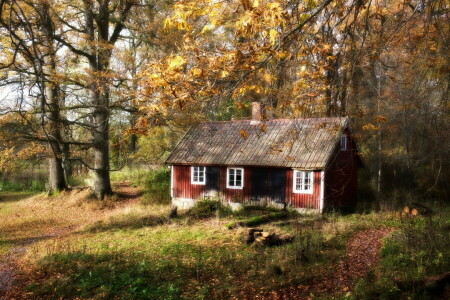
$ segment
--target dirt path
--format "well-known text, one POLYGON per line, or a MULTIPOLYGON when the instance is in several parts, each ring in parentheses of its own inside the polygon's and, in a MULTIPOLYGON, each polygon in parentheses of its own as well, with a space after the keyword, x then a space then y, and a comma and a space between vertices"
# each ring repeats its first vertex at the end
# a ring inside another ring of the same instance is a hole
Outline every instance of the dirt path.
POLYGON ((308 285, 303 285, 285 290, 273 292, 266 296, 261 297, 260 299, 310 299, 312 294, 316 297, 321 297, 341 294, 352 290, 356 279, 366 276, 369 270, 377 266, 380 260, 379 255, 382 245, 382 239, 394 230, 392 229, 369 229, 357 233, 351 238, 347 244, 345 256, 336 266, 331 274, 324 276, 308 285))
POLYGON ((54 231, 49 233, 49 234, 37 237, 27 238, 19 241, 17 246, 12 247, 12 249, 5 255, 1 257, 0 266, 0 299, 11 299, 9 293, 13 288, 17 270, 17 264, 18 260, 26 251, 29 246, 34 243, 42 240, 51 239, 62 237, 74 231, 75 227, 73 226, 67 226, 54 231))
MULTIPOLYGON (((60 238, 76 232, 78 228, 86 224, 82 224, 79 226, 74 226, 76 225, 61 227, 49 232, 44 233, 40 236, 21 239, 16 241, 16 245, 11 248, 7 254, 0 256, 0 300, 7 299, 16 298, 14 288, 14 282, 17 276, 18 262, 20 258, 26 251, 29 246, 41 240, 54 239, 60 238)), ((130 183, 122 183, 114 186, 114 189, 119 200, 115 204, 115 208, 121 207, 127 205, 137 202, 142 194, 142 191, 138 188, 132 187, 130 183)), ((103 213, 99 213, 99 218, 104 217, 103 213)))

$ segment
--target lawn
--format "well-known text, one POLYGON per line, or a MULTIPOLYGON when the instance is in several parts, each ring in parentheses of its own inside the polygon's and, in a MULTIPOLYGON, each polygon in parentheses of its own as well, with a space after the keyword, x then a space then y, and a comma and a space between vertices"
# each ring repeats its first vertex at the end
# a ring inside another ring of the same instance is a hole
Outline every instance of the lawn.
POLYGON ((3 221, 0 226, 0 239, 2 254, 27 241, 27 249, 17 262, 19 278, 12 296, 32 299, 36 298, 129 299, 207 299, 252 298, 258 295, 263 299, 271 299, 275 292, 295 287, 313 285, 332 273, 345 252, 346 244, 355 233, 372 228, 391 228, 395 230, 387 239, 381 252, 381 263, 366 276, 357 281, 353 292, 329 295, 312 292, 305 295, 328 298, 341 296, 363 298, 384 295, 393 299, 411 294, 385 282, 397 280, 411 280, 441 273, 449 269, 448 225, 450 224, 447 211, 430 219, 423 218, 403 219, 392 213, 357 214, 345 216, 329 214, 322 217, 290 213, 283 219, 261 218, 261 215, 274 216, 278 212, 251 209, 238 213, 214 213, 208 217, 182 212, 178 218, 168 220, 170 205, 141 201, 137 198, 124 199, 113 197, 101 203, 91 199, 87 191, 76 190, 51 197, 40 195, 3 195, 0 204, 0 215, 3 221), (246 229, 240 226, 228 230, 228 224, 245 224, 246 220, 267 220, 258 226, 269 232, 295 235, 295 242, 273 247, 259 247, 242 243, 243 235, 246 229), (431 231, 434 227, 433 249, 428 251, 426 237, 431 231), (417 240, 415 244, 407 239, 417 240))

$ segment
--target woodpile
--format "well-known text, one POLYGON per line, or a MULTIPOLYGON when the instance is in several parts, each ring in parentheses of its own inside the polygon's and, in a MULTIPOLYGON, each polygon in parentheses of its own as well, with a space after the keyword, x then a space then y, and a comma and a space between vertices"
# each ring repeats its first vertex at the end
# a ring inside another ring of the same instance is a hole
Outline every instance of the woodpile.
POLYGON ((401 212, 399 213, 401 217, 408 217, 425 216, 429 216, 433 214, 433 211, 429 208, 425 206, 418 203, 413 203, 409 206, 405 206, 401 212))
POLYGON ((295 236, 286 234, 282 235, 279 235, 275 233, 271 233, 266 231, 260 228, 248 228, 244 235, 243 239, 244 243, 249 244, 253 244, 259 246, 275 246, 282 245, 287 243, 291 243, 295 236))

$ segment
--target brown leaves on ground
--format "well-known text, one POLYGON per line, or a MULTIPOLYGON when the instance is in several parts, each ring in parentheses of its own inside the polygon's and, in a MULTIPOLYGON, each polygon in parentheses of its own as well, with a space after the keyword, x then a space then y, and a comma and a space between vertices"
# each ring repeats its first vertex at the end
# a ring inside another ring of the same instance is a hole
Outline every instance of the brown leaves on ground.
MULTIPOLYGON (((17 275, 17 271, 20 259, 26 251, 28 247, 42 240, 58 239, 73 233, 85 226, 115 214, 126 207, 132 205, 138 201, 142 194, 141 188, 132 187, 130 183, 122 183, 114 186, 115 194, 108 197, 103 201, 89 200, 91 192, 89 188, 77 188, 65 191, 56 196, 48 197, 39 195, 20 200, 10 209, 14 211, 13 216, 3 220, 0 226, 0 232, 9 238, 2 242, 12 243, 11 247, 6 254, 0 256, 0 299, 19 299, 24 297, 20 287, 13 285, 17 275)), ((7 198, 17 199, 12 195, 7 198)))
POLYGON ((284 290, 274 291, 256 298, 259 299, 308 299, 314 297, 336 295, 348 292, 352 290, 356 279, 366 276, 369 270, 377 266, 379 262, 379 252, 382 246, 382 239, 394 230, 387 227, 383 229, 371 229, 358 232, 349 241, 346 248, 346 253, 342 260, 336 265, 331 274, 322 274, 319 278, 308 284, 288 288, 284 290))

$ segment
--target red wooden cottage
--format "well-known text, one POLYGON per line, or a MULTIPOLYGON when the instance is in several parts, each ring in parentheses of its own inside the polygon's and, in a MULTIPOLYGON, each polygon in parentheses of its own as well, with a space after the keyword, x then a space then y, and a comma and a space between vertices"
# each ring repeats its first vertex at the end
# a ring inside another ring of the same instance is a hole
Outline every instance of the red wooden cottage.
POLYGON ((342 207, 351 205, 356 201, 357 180, 358 170, 362 165, 355 141, 351 135, 348 118, 277 119, 264 121, 254 120, 206 122, 191 128, 174 149, 166 161, 171 167, 171 194, 173 204, 181 208, 190 208, 198 199, 213 197, 235 204, 290 206, 302 210, 321 212, 325 209, 342 207))

